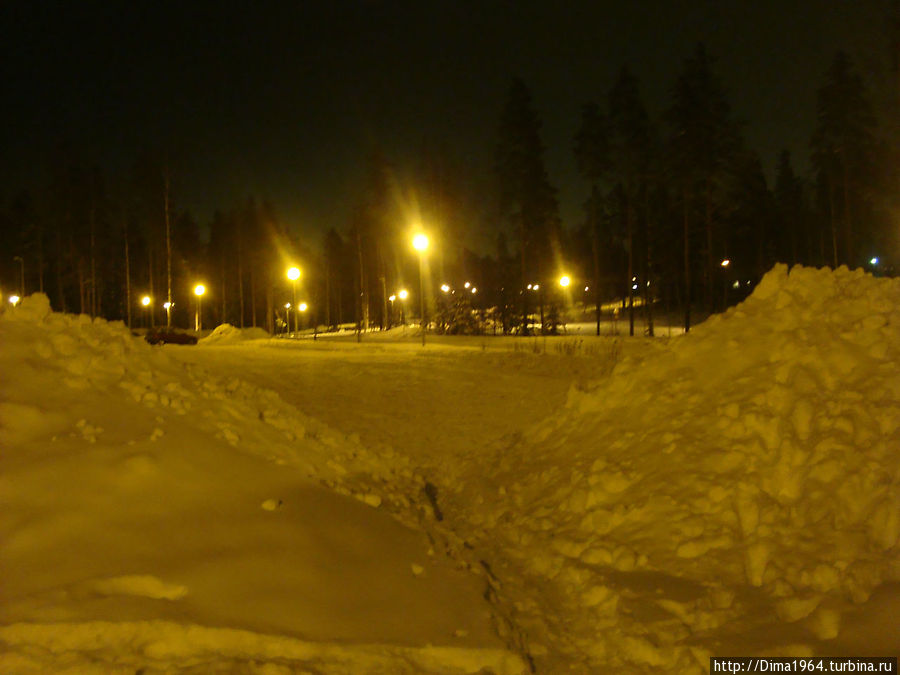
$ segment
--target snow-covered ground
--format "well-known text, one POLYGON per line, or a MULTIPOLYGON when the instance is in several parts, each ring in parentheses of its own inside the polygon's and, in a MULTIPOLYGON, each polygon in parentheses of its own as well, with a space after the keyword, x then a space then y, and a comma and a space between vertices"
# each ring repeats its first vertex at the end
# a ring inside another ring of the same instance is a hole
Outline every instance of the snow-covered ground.
POLYGON ((33 296, 0 318, 0 579, 0 672, 217 672, 412 673, 707 672, 709 655, 896 655, 900 648, 895 616, 900 615, 900 282, 853 272, 778 267, 770 273, 745 303, 679 337, 431 338, 423 349, 413 329, 292 341, 222 326, 196 346, 149 347, 118 324, 50 313, 45 297, 33 296))

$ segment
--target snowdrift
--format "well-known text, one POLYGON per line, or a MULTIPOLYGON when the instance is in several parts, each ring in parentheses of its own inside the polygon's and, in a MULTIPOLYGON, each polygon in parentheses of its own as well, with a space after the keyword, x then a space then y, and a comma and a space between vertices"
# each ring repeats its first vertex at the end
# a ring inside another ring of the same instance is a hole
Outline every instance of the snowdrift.
POLYGON ((611 375, 571 393, 566 407, 493 454, 498 460, 458 488, 454 506, 472 526, 465 536, 495 549, 497 536, 508 555, 507 570, 525 570, 522 583, 505 591, 546 664, 575 662, 590 670, 616 668, 631 672, 706 672, 710 653, 826 654, 841 650, 842 615, 852 614, 881 584, 900 579, 900 314, 900 282, 842 269, 835 271, 777 266, 744 303, 698 326, 692 334, 642 349, 618 363, 611 375))
POLYGON ((51 312, 46 296, 34 295, 0 317, 0 439, 4 463, 0 486, 0 576, 3 580, 3 602, 0 606, 0 671, 7 673, 169 672, 474 673, 521 673, 525 666, 495 636, 479 582, 430 550, 426 538, 390 517, 392 491, 381 496, 376 486, 390 484, 402 498, 404 484, 419 480, 400 458, 388 465, 356 440, 309 418, 271 392, 177 362, 168 349, 151 347, 120 324, 51 312))
POLYGON ((204 345, 217 344, 232 344, 252 340, 267 339, 271 336, 262 328, 256 327, 241 329, 227 323, 218 326, 206 337, 201 339, 199 343, 204 345))

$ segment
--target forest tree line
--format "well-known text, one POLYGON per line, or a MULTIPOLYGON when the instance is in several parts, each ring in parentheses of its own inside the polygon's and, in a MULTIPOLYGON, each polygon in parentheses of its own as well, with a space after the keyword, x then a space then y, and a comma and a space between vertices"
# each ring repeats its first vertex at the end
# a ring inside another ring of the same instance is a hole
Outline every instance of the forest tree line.
POLYGON ((572 157, 587 185, 583 221, 569 228, 562 223, 555 189, 545 168, 541 124, 525 82, 512 81, 497 126, 491 195, 467 194, 461 170, 446 153, 432 149, 421 152, 415 185, 401 185, 386 153, 376 150, 366 159, 367 177, 344 228, 325 231, 319 241, 302 240, 281 221, 273 205, 249 196, 221 210, 202 226, 189 211, 179 208, 178 181, 162 160, 145 154, 113 186, 104 171, 62 154, 46 186, 16 194, 0 213, 8 254, 0 265, 3 291, 46 292, 55 310, 123 320, 133 327, 166 324, 191 327, 196 305, 191 290, 198 280, 206 284, 202 323, 277 328, 294 290, 284 274, 290 264, 301 267, 300 297, 310 305, 307 323, 329 327, 353 321, 361 330, 392 325, 402 310, 415 315, 417 302, 398 308, 390 298, 402 287, 418 293, 419 261, 409 242, 410 225, 423 222, 433 240, 424 281, 430 317, 442 331, 465 332, 481 330, 470 309, 488 312, 501 332, 528 332, 531 317, 539 317, 537 330, 554 331, 564 296, 555 281, 563 270, 577 280, 568 297, 595 307, 598 329, 602 302, 619 299, 633 334, 638 304, 646 332, 653 333, 653 311, 677 309, 687 330, 693 314, 719 311, 744 296, 773 263, 861 267, 883 272, 900 238, 900 78, 894 61, 895 90, 876 98, 847 54, 837 53, 818 92, 815 128, 810 130, 809 175, 801 175, 787 150, 779 156, 774 183, 769 185, 760 158, 746 143, 712 59, 701 44, 685 61, 660 119, 648 115, 637 76, 624 66, 608 90, 584 105, 572 143, 572 157), (478 254, 466 246, 471 230, 488 226, 497 233, 494 250, 478 254), (146 309, 137 300, 146 293, 154 299, 146 309), (447 295, 439 288, 446 282, 460 292, 447 295), (161 306, 173 302, 170 317, 161 306))

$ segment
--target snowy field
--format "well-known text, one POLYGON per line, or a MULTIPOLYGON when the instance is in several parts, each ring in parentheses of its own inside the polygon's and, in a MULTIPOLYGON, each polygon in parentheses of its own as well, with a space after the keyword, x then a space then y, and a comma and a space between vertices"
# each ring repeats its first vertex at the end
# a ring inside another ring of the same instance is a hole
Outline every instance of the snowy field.
POLYGON ((414 330, 288 340, 222 326, 195 346, 151 347, 116 323, 50 312, 44 296, 32 296, 0 317, 0 672, 7 673, 591 673, 707 673, 710 655, 899 655, 900 630, 900 282, 852 272, 777 267, 746 302, 682 335, 655 338, 593 337, 588 331, 557 338, 430 338, 423 349, 414 330))

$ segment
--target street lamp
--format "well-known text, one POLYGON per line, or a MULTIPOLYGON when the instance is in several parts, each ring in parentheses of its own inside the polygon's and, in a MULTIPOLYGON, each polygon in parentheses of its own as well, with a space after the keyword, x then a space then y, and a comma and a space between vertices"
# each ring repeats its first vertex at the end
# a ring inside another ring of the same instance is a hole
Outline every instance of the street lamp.
POLYGON ((204 295, 206 290, 204 284, 198 284, 194 287, 193 291, 197 298, 197 307, 195 319, 195 329, 198 333, 202 328, 202 296, 204 295))
POLYGON ((171 311, 174 306, 173 302, 168 301, 162 304, 166 312, 167 318, 167 327, 171 326, 171 311))
POLYGON ((405 302, 408 297, 408 291, 405 289, 403 289, 398 292, 397 296, 401 301, 401 322, 405 328, 406 325, 405 318, 405 302))
POLYGON ((299 268, 294 265, 287 270, 287 277, 292 283, 292 301, 291 306, 295 308, 293 313, 294 321, 294 332, 297 332, 298 317, 296 312, 296 298, 297 282, 301 276, 301 272, 299 268))
POLYGON ((420 292, 420 308, 422 336, 422 345, 425 346, 426 334, 425 299, 424 298, 424 256, 429 244, 428 237, 422 233, 418 233, 413 238, 412 243, 413 247, 419 252, 419 270, 420 292))
POLYGON ((559 283, 561 287, 565 288, 569 286, 571 282, 570 276, 564 275, 559 279, 559 283))
POLYGON ((720 264, 722 268, 727 268, 730 264, 731 263, 730 259, 723 259, 720 264))
POLYGON ((9 302, 15 307, 21 300, 20 296, 16 295, 11 295, 9 298, 9 302))
POLYGON ((145 295, 141 297, 140 302, 145 311, 145 324, 148 324, 147 318, 149 310, 149 307, 152 301, 151 297, 149 295, 145 295))

